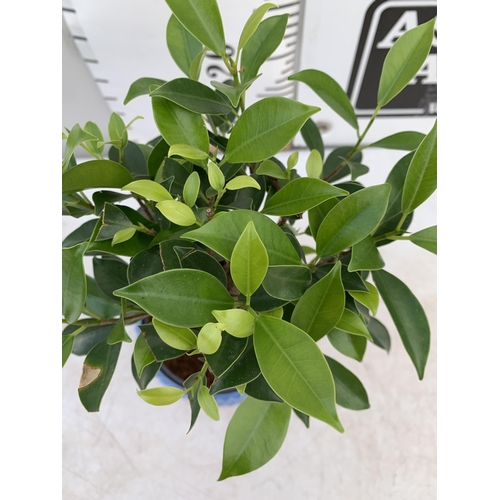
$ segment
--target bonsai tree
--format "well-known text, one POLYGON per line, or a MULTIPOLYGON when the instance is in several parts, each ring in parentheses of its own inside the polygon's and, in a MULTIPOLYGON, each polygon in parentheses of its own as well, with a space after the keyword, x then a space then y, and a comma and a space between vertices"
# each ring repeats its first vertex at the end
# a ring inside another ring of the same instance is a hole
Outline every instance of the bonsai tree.
POLYGON ((166 0, 173 13, 167 25, 167 44, 173 58, 186 77, 167 81, 143 77, 132 84, 124 102, 149 94, 159 136, 145 145, 128 140, 128 127, 115 112, 110 116, 108 142, 94 122, 65 131, 66 148, 62 166, 63 214, 71 217, 94 215, 63 241, 63 308, 62 366, 72 353, 85 356, 79 390, 80 401, 89 412, 97 411, 112 377, 123 342, 135 342, 131 369, 138 386, 138 399, 157 406, 174 404, 187 394, 192 413, 189 429, 193 428, 201 410, 214 420, 220 419, 215 394, 233 388, 246 395, 229 424, 225 439, 220 480, 254 471, 270 460, 282 445, 293 412, 308 426, 311 416, 343 433, 336 405, 355 410, 368 409, 370 400, 360 380, 340 363, 324 355, 316 343, 325 336, 339 352, 361 361, 368 342, 388 351, 391 343, 387 328, 375 317, 382 296, 419 378, 423 378, 430 345, 430 330, 422 305, 402 281, 386 271, 378 247, 406 239, 436 254, 436 226, 409 233, 412 214, 436 190, 436 125, 426 134, 403 131, 369 145, 362 144, 380 109, 391 101, 413 78, 428 56, 434 35, 434 19, 407 32, 398 39, 386 57, 379 82, 378 106, 363 131, 346 94, 332 77, 317 69, 302 70, 288 78, 306 84, 353 129, 353 146, 337 148, 325 159, 322 139, 312 117, 320 108, 282 97, 266 97, 246 107, 245 92, 259 76, 260 67, 283 40, 288 15, 263 16, 276 6, 267 2, 254 11, 243 28, 234 59, 228 56, 217 0, 166 0), (405 151, 382 185, 365 186, 361 181, 369 168, 362 163, 362 150, 368 146, 405 151), (187 355, 200 365, 185 381, 183 389, 169 386, 147 388, 165 361, 187 355), (208 49, 221 58, 233 80, 211 83, 211 87, 199 82, 200 66, 208 49), (285 165, 275 157, 301 132, 310 150, 306 164, 307 178, 296 172, 298 152, 290 153, 285 165), (296 221, 307 215, 307 233, 315 240, 314 249, 300 244, 296 221), (94 159, 76 163, 75 148, 81 147, 94 159), (140 334, 133 340, 124 327, 139 323, 140 334), (93 277, 85 275, 84 258, 92 258, 93 277))

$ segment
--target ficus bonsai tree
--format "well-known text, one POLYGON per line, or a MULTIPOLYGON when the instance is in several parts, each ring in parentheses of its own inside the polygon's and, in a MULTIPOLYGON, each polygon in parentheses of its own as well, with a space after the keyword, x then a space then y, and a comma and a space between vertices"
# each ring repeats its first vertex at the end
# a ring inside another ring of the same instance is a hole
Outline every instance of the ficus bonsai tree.
POLYGON ((312 117, 320 108, 282 97, 266 97, 246 107, 245 92, 259 76, 260 67, 278 47, 286 30, 287 14, 263 18, 275 5, 267 2, 253 12, 243 28, 234 59, 227 55, 224 31, 216 0, 165 0, 173 13, 167 25, 167 44, 173 58, 186 77, 167 81, 143 77, 132 84, 124 102, 149 94, 159 135, 146 145, 128 141, 127 126, 115 112, 109 120, 109 141, 92 121, 65 131, 66 148, 62 165, 63 214, 74 217, 94 216, 63 240, 63 308, 62 366, 72 353, 85 356, 78 394, 88 412, 97 411, 112 377, 123 342, 134 342, 132 369, 140 399, 154 406, 172 405, 187 394, 192 413, 189 429, 193 427, 201 410, 214 420, 220 419, 215 394, 234 387, 246 396, 229 423, 225 439, 220 480, 254 471, 270 460, 283 444, 292 412, 308 426, 311 416, 343 433, 336 405, 357 411, 370 407, 362 382, 339 362, 324 355, 316 343, 325 336, 339 352, 361 362, 368 342, 389 351, 391 339, 385 326, 375 318, 381 295, 421 380, 430 349, 430 329, 422 305, 402 281, 386 271, 378 247, 404 239, 436 254, 436 226, 409 233, 413 212, 436 190, 436 125, 426 134, 403 131, 369 145, 362 144, 380 109, 392 100, 416 75, 430 51, 434 33, 434 19, 403 34, 388 53, 380 77, 377 108, 363 131, 346 94, 332 77, 317 69, 304 69, 288 78, 305 84, 353 128, 353 146, 337 148, 324 159, 324 144, 312 117), (362 163, 362 150, 368 146, 406 151, 382 185, 366 186, 359 181, 369 168, 362 163), (168 386, 147 388, 164 361, 185 355, 200 361, 200 368, 184 381, 184 389, 168 386), (199 83, 200 66, 208 49, 220 57, 234 79, 210 84, 199 83), (291 153, 285 165, 275 157, 301 132, 309 148, 305 178, 296 173, 298 152, 291 153), (314 249, 300 244, 295 223, 307 213, 307 233, 315 240, 314 249), (77 163, 74 150, 81 147, 94 159, 77 163), (139 323, 140 333, 132 340, 124 327, 139 323), (85 276, 84 258, 92 258, 93 277, 85 276))

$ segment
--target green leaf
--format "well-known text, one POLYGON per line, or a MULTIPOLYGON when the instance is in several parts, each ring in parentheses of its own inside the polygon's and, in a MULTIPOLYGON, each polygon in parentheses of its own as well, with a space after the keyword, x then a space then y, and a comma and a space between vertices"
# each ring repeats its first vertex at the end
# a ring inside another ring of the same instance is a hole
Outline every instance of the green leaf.
MULTIPOLYGON (((328 156, 324 163, 322 177, 324 179, 328 178, 328 182, 332 183, 350 174, 349 166, 345 164, 344 158, 349 155, 351 148, 349 147, 340 147, 333 150, 328 156), (333 172, 337 172, 336 174, 332 176, 333 172)), ((351 161, 360 163, 362 160, 362 152, 358 151, 350 159, 351 161)))
POLYGON ((181 238, 200 242, 209 247, 227 260, 230 260, 234 248, 241 235, 250 221, 252 221, 268 253, 270 265, 300 265, 301 261, 293 246, 280 228, 274 222, 264 215, 250 210, 238 210, 223 213, 198 229, 183 234, 181 238))
POLYGON ((308 215, 309 227, 313 238, 317 238, 317 232, 321 224, 326 216, 334 206, 338 204, 339 200, 335 198, 330 198, 309 210, 308 215))
POLYGON ((108 128, 109 137, 112 142, 118 142, 120 145, 120 149, 124 149, 128 142, 128 137, 127 128, 123 120, 117 113, 113 112, 110 117, 108 128))
POLYGON ((236 362, 242 355, 246 348, 248 343, 247 338, 238 338, 233 336, 228 333, 222 332, 222 341, 220 347, 214 354, 206 355, 206 359, 209 364, 210 368, 216 377, 220 377, 226 373, 236 362))
POLYGON ((256 171, 257 174, 262 175, 267 175, 274 178, 279 179, 287 179, 287 175, 274 161, 270 160, 265 160, 261 164, 256 171))
POLYGON ((359 177, 368 173, 369 171, 369 167, 360 163, 351 161, 345 160, 348 167, 349 167, 351 174, 351 181, 354 181, 359 177))
POLYGON ((228 97, 233 107, 237 108, 242 95, 261 75, 259 74, 250 80, 245 82, 238 86, 228 85, 228 84, 215 81, 210 81, 211 85, 216 89, 223 94, 228 97))
POLYGON ((235 302, 218 279, 209 274, 202 271, 190 269, 174 269, 150 276, 116 291, 114 295, 126 298, 136 303, 152 316, 167 324, 189 328, 201 326, 212 320, 211 310, 232 309, 235 302), (169 307, 164 306, 169 303, 169 307))
POLYGON ((139 195, 147 199, 157 202, 173 199, 169 192, 160 184, 156 182, 149 180, 138 180, 133 182, 122 187, 122 190, 131 192, 139 195))
POLYGON ((197 345, 197 336, 188 328, 178 327, 166 324, 155 318, 154 317, 152 322, 156 332, 163 342, 176 349, 184 351, 195 349, 197 345))
POLYGON ((191 65, 189 71, 189 78, 193 79, 194 80, 198 80, 200 76, 203 61, 204 61, 206 54, 206 49, 204 49, 196 56, 191 65))
POLYGON ((161 363, 155 362, 145 367, 140 378, 137 372, 134 361, 132 356, 131 368, 133 377, 141 390, 146 389, 149 384, 154 378, 160 369, 161 367, 161 363))
POLYGON ((353 335, 335 328, 327 334, 328 339, 334 348, 335 347, 341 353, 358 361, 361 362, 365 353, 367 344, 367 338, 359 335, 353 335))
POLYGON ((320 179, 304 178, 298 178, 288 183, 273 196, 269 200, 266 204, 263 213, 270 215, 276 215, 285 216, 298 214, 311 209, 329 199, 334 197, 348 195, 347 191, 339 189, 320 179))
POLYGON ((320 152, 314 149, 313 149, 307 159, 306 164, 306 172, 308 177, 318 179, 321 177, 323 166, 322 158, 320 152))
POLYGON ((224 175, 217 164, 209 160, 208 163, 208 177, 210 185, 216 192, 220 192, 224 189, 225 181, 224 175))
POLYGON ((176 144, 171 146, 168 153, 168 157, 176 155, 189 160, 198 161, 205 164, 204 160, 208 159, 208 154, 205 152, 186 144, 176 144))
POLYGON ((152 97, 152 103, 154 119, 158 129, 165 140, 169 144, 187 144, 205 152, 209 152, 209 144, 208 133, 205 127, 202 116, 186 109, 166 99, 159 97, 152 97))
POLYGON ((366 281, 364 281, 369 291, 368 293, 360 292, 349 292, 352 297, 363 305, 369 309, 374 316, 377 314, 379 303, 379 294, 377 288, 372 284, 366 281))
POLYGON ((293 139, 304 123, 309 117, 320 110, 320 108, 309 106, 293 100, 282 97, 268 97, 254 103, 243 112, 233 129, 229 139, 225 157, 223 161, 229 161, 233 163, 256 162, 267 159, 279 152, 293 139))
POLYGON ((293 409, 294 412, 299 419, 303 422, 307 429, 308 428, 309 428, 310 423, 310 419, 309 415, 307 415, 295 409, 293 409))
MULTIPOLYGON (((205 252, 191 249, 193 248, 179 247, 175 246, 174 251, 178 254, 180 263, 182 268, 197 269, 204 271, 214 276, 226 287, 227 282, 227 278, 224 270, 217 260, 209 254, 205 252)), ((189 243, 184 243, 184 245, 189 245, 189 243)))
POLYGON ((433 226, 411 234, 409 238, 411 242, 437 255, 437 226, 433 226))
POLYGON ((352 252, 351 259, 348 266, 348 270, 351 272, 362 270, 377 270, 381 269, 386 265, 380 254, 371 236, 370 235, 352 246, 352 252))
POLYGON ((72 351, 74 343, 75 337, 72 335, 64 335, 63 333, 62 338, 62 367, 64 367, 72 351))
POLYGON ((341 87, 335 80, 325 73, 321 71, 312 69, 307 69, 289 76, 288 80, 299 81, 305 83, 334 111, 350 125, 357 130, 359 128, 355 112, 347 95, 341 87))
POLYGON ((163 362, 163 361, 176 358, 184 354, 186 350, 175 349, 167 344, 161 339, 153 325, 154 324, 140 324, 139 328, 147 343, 157 362, 163 362))
MULTIPOLYGON (((199 415, 201 408, 198 401, 198 393, 200 386, 198 383, 198 379, 201 373, 202 372, 196 372, 191 375, 185 380, 183 384, 186 389, 190 389, 193 385, 195 386, 193 391, 187 391, 187 394, 189 401, 191 409, 191 419, 190 426, 188 430, 188 434, 191 431, 195 424, 199 415)), ((203 377, 202 384, 206 384, 206 377, 203 377)))
POLYGON ((226 45, 222 21, 216 0, 166 0, 166 2, 178 20, 194 37, 220 57, 224 57, 226 52, 226 45))
POLYGON ((229 477, 239 476, 255 470, 261 467, 271 460, 278 452, 282 445, 287 434, 291 412, 289 405, 261 401, 248 397, 240 404, 229 423, 226 434, 224 444, 222 471, 218 480, 221 481, 229 477))
POLYGON ((341 317, 335 326, 336 329, 355 335, 363 336, 371 340, 371 336, 365 324, 360 316, 348 309, 344 309, 343 313, 341 317))
POLYGON ((90 238, 94 231, 98 219, 91 219, 81 225, 81 226, 71 233, 63 240, 62 245, 63 248, 68 248, 84 242, 90 238))
POLYGON ((308 119, 304 124, 300 132, 307 146, 311 150, 317 150, 320 154, 322 160, 324 157, 324 144, 322 139, 321 134, 316 124, 312 119, 308 119))
POLYGON ((137 97, 150 94, 150 85, 156 85, 160 86, 166 83, 165 80, 154 78, 146 78, 140 78, 133 82, 130 87, 126 96, 123 103, 125 105, 137 97))
POLYGON ((409 151, 413 151, 418 148, 418 147, 426 135, 419 132, 409 131, 402 132, 398 132, 373 143, 365 147, 373 147, 387 149, 409 151))
POLYGON ((330 272, 307 290, 298 302, 292 314, 291 323, 307 333, 312 339, 316 341, 323 337, 335 326, 342 316, 345 305, 345 296, 343 284, 341 278, 341 263, 337 262, 330 272))
POLYGON ((181 202, 170 200, 158 202, 156 207, 167 219, 180 226, 191 226, 196 223, 196 217, 191 208, 181 202))
POLYGON ((403 188, 401 208, 404 214, 408 214, 413 211, 425 201, 429 198, 432 193, 436 190, 437 184, 437 120, 429 133, 424 139, 416 151, 410 163, 403 188))
POLYGON ((299 300, 308 288, 311 282, 311 273, 309 268, 305 266, 270 266, 263 282, 263 286, 267 293, 273 297, 288 301, 299 300))
POLYGON ((178 20, 175 15, 171 15, 167 25, 166 36, 166 40, 169 52, 177 65, 187 76, 191 76, 190 71, 194 61, 203 50, 203 45, 188 31, 184 27, 178 20))
POLYGON ((336 401, 339 406, 353 410, 361 410, 368 409, 370 406, 367 393, 364 387, 358 378, 354 374, 332 358, 325 356, 327 362, 332 373, 334 379, 336 390, 336 401))
POLYGON ((424 375, 425 367, 428 358, 430 347, 430 338, 431 334, 429 324, 423 308, 417 299, 406 285, 396 277, 385 271, 381 270, 372 273, 373 278, 383 300, 386 305, 400 335, 404 346, 410 357, 417 371, 419 379, 422 380, 424 375))
POLYGON ((68 168, 73 154, 76 148, 81 144, 87 141, 97 141, 97 137, 83 129, 77 124, 72 128, 67 138, 64 153, 64 158, 62 164, 62 169, 64 173, 68 168))
POLYGON ((104 142, 104 138, 102 133, 100 129, 97 124, 89 120, 84 127, 84 131, 89 133, 97 138, 97 141, 91 139, 86 141, 85 145, 90 151, 96 155, 101 155, 104 150, 104 145, 98 146, 98 142, 104 142))
POLYGON ((266 381, 261 373, 256 379, 246 385, 245 389, 245 393, 253 398, 258 399, 263 401, 267 401, 281 403, 284 401, 274 392, 266 381))
POLYGON ((291 406, 332 426, 340 432, 344 431, 338 417, 335 404, 335 390, 333 378, 323 355, 312 338, 294 325, 280 319, 261 315, 257 321, 254 335, 255 349, 259 365, 266 380, 277 395, 291 406))
POLYGON ((237 190, 247 188, 254 188, 260 190, 261 188, 257 181, 252 177, 245 175, 241 175, 236 177, 235 177, 228 182, 225 187, 228 190, 237 190))
POLYGON ((108 387, 116 367, 121 347, 121 342, 110 346, 105 339, 92 348, 86 357, 84 363, 78 390, 79 399, 84 407, 88 412, 95 412, 99 411, 103 396, 108 387))
MULTIPOLYGON (((112 323, 111 325, 101 325, 88 327, 82 332, 75 336, 74 345, 73 343, 72 353, 78 356, 87 355, 93 347, 103 340, 107 339, 113 327, 112 323)), ((63 336, 65 336, 75 332, 80 327, 76 325, 68 325, 63 332, 63 336)))
POLYGON ((197 396, 199 405, 204 412, 212 419, 216 421, 220 420, 219 408, 215 399, 210 393, 208 388, 204 385, 199 387, 197 396))
POLYGON ((111 345, 114 344, 123 342, 130 343, 133 341, 128 334, 127 334, 122 316, 117 323, 116 322, 107 339, 107 343, 111 345))
POLYGON ((142 390, 136 393, 147 403, 156 406, 163 406, 170 405, 176 402, 181 399, 184 394, 183 390, 175 387, 171 387, 165 386, 166 387, 161 387, 142 390))
POLYGON ((83 257, 87 248, 88 244, 87 242, 62 250, 62 313, 64 317, 69 323, 73 323, 78 319, 82 312, 85 304, 87 292, 87 285, 83 261, 83 257))
POLYGON ((212 311, 213 316, 217 319, 218 322, 224 324, 225 326, 224 330, 228 332, 231 335, 238 338, 245 338, 253 334, 255 326, 255 319, 248 311, 241 309, 230 309, 218 311, 216 310, 212 311))
POLYGON ((367 327, 372 337, 374 344, 388 352, 390 351, 391 341, 389 334, 386 327, 378 320, 370 316, 367 320, 367 327))
POLYGON ((209 322, 203 326, 198 335, 197 342, 197 348, 201 353, 210 355, 215 353, 219 348, 221 344, 222 338, 222 331, 225 325, 222 325, 218 323, 209 322))
POLYGON ((317 252, 319 256, 325 256, 332 255, 359 242, 371 233, 381 221, 386 210, 391 187, 387 183, 362 189, 348 196, 338 203, 328 214, 320 226, 317 233, 317 252))
POLYGON ((256 77, 262 64, 266 61, 279 46, 283 39, 287 26, 289 14, 277 16, 273 16, 261 22, 242 50, 241 59, 241 67, 246 69, 241 74, 241 81, 244 83, 249 81, 256 77))
POLYGON ((267 272, 269 261, 268 255, 266 249, 255 228, 254 222, 250 221, 238 240, 233 250, 230 260, 230 270, 233 281, 237 287, 247 298, 247 303, 251 296, 261 284, 267 272))
POLYGON ((192 172, 189 176, 184 186, 183 191, 183 199, 185 203, 188 207, 192 207, 195 204, 198 197, 200 186, 200 178, 198 172, 192 172))
POLYGON ((106 202, 112 204, 120 202, 131 197, 133 194, 124 194, 113 191, 102 190, 102 191, 93 192, 92 199, 95 205, 94 212, 95 215, 100 215, 103 209, 106 202))
POLYGON ((243 29, 238 43, 237 52, 239 52, 246 44, 250 38, 254 33, 258 27, 264 16, 270 8, 278 8, 278 5, 271 3, 266 3, 261 5, 253 11, 246 23, 243 29))
POLYGON ((291 153, 287 160, 287 171, 289 171, 295 167, 297 165, 299 157, 299 151, 293 151, 295 152, 291 153))
POLYGON ((113 294, 114 290, 122 287, 128 285, 127 274, 127 264, 118 257, 110 256, 93 257, 93 267, 95 280, 99 288, 109 297, 115 300, 117 299, 113 294))
POLYGON ((161 97, 169 100, 186 109, 198 114, 215 115, 226 115, 233 110, 222 97, 209 87, 199 82, 188 78, 179 78, 170 81, 155 89, 151 94, 152 97, 161 97))
POLYGON ((105 202, 102 214, 102 222, 101 226, 97 228, 97 233, 95 239, 97 241, 101 241, 110 239, 120 230, 126 228, 133 228, 133 223, 122 210, 123 207, 119 207, 113 204, 105 202))
POLYGON ((409 30, 405 33, 397 40, 389 51, 384 61, 381 74, 378 92, 378 106, 381 107, 387 104, 405 88, 418 72, 426 60, 432 46, 434 34, 435 18, 425 23, 409 30))
POLYGON ((149 347, 143 334, 140 334, 137 338, 134 346, 133 357, 135 366, 139 377, 141 376, 143 371, 146 366, 155 362, 156 360, 152 352, 149 347))
POLYGON ((87 189, 108 187, 111 188, 120 188, 133 181, 131 174, 126 168, 119 164, 108 160, 92 160, 79 164, 62 174, 62 190, 63 194, 68 194, 87 189))
POLYGON ((111 245, 114 246, 121 243, 125 242, 129 240, 134 236, 136 232, 136 228, 132 227, 133 228, 128 228, 122 229, 116 232, 112 239, 111 245))

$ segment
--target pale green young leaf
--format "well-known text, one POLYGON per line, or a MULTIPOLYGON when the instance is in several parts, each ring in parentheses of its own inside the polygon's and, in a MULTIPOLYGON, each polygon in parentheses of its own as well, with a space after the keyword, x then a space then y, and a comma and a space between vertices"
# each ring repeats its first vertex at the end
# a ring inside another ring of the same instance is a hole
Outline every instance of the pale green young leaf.
POLYGON ((299 157, 299 151, 293 151, 295 152, 291 153, 287 159, 287 171, 289 171, 295 167, 297 165, 299 157))
POLYGON ((429 353, 430 347, 430 338, 431 334, 429 324, 426 316, 424 310, 418 300, 406 285, 396 277, 385 271, 381 270, 372 272, 373 278, 383 300, 389 311, 403 342, 403 344, 411 359, 417 371, 419 379, 423 379, 425 368, 429 353))
POLYGON ((121 243, 125 242, 129 240, 134 236, 136 232, 136 228, 132 227, 128 228, 122 229, 115 233, 112 239, 111 246, 114 246, 121 243))
POLYGON ((218 480, 221 481, 229 477, 239 476, 253 471, 263 466, 277 454, 283 443, 287 433, 291 414, 291 409, 290 405, 269 402, 247 397, 238 407, 229 423, 226 433, 224 445, 222 471, 218 480))
POLYGON ((346 93, 334 79, 322 71, 311 69, 298 72, 292 75, 287 79, 302 82, 307 85, 334 111, 350 125, 357 130, 359 128, 353 107, 346 93))
POLYGON ((264 377, 275 393, 289 405, 332 426, 340 432, 344 430, 338 417, 335 402, 335 387, 331 372, 321 351, 312 338, 303 331, 290 323, 277 318, 266 316, 260 316, 256 323, 254 335, 254 341, 256 356, 264 377))
POLYGON ((196 223, 196 217, 191 208, 182 202, 170 200, 158 202, 156 208, 169 220, 175 224, 182 226, 190 226, 196 223))
POLYGON ((66 142, 64 154, 64 158, 62 164, 62 169, 64 173, 67 169, 70 161, 75 149, 84 142, 89 141, 97 141, 98 138, 84 129, 82 129, 77 123, 72 129, 67 137, 66 142))
POLYGON ((153 317, 153 325, 160 339, 168 345, 176 349, 186 351, 194 349, 197 347, 197 336, 188 328, 180 327, 169 325, 153 317))
POLYGON ((279 307, 279 308, 268 311, 262 312, 260 314, 273 317, 280 319, 283 317, 284 311, 283 307, 279 307))
POLYGON ((250 80, 243 83, 238 86, 229 85, 221 82, 214 81, 210 81, 211 85, 216 89, 228 97, 233 107, 237 108, 242 95, 261 75, 261 73, 250 80))
POLYGON ((219 408, 215 399, 210 393, 208 387, 204 385, 199 387, 197 396, 199 405, 204 412, 208 416, 213 420, 218 421, 220 420, 219 408))
POLYGON ((213 316, 217 319, 218 322, 225 325, 224 331, 226 331, 231 335, 238 338, 245 338, 253 334, 255 326, 255 319, 248 311, 241 309, 228 309, 226 310, 216 310, 212 311, 213 316))
POLYGON ((371 144, 365 147, 370 147, 388 149, 407 151, 413 151, 418 148, 425 136, 425 135, 419 132, 411 131, 406 131, 393 134, 371 144))
POLYGON ((104 138, 102 133, 100 129, 97 124, 89 120, 84 127, 84 131, 94 136, 98 140, 90 139, 85 141, 85 145, 93 154, 98 156, 101 155, 104 149, 104 145, 98 146, 98 143, 104 142, 104 138))
POLYGON ((224 175, 217 164, 210 160, 208 162, 208 177, 210 185, 215 191, 220 192, 224 189, 225 180, 224 175))
POLYGON ((207 153, 187 144, 175 144, 170 146, 168 156, 169 157, 176 155, 184 158, 190 160, 206 160, 208 157, 208 153, 207 153))
POLYGON ((341 276, 341 263, 337 262, 330 272, 307 290, 297 303, 292 314, 291 323, 307 333, 312 339, 316 341, 323 337, 335 326, 342 316, 345 305, 345 294, 341 276))
POLYGON ((117 113, 113 112, 110 117, 108 125, 108 131, 111 142, 118 142, 121 149, 125 148, 128 142, 128 137, 127 128, 123 120, 117 113))
POLYGON ((278 5, 271 3, 266 3, 261 5, 253 11, 246 23, 243 29, 238 43, 237 52, 239 52, 246 44, 250 38, 254 33, 258 27, 264 16, 270 8, 278 8, 278 5))
POLYGON ((261 284, 267 272, 269 261, 266 249, 255 228, 254 222, 250 221, 241 235, 236 244, 232 253, 230 261, 230 270, 233 281, 242 294, 246 296, 248 300, 261 284))
POLYGON ((437 184, 437 120, 429 133, 423 140, 416 151, 411 161, 406 177, 403 189, 401 206, 403 213, 409 214, 429 198, 432 193, 436 190, 437 184))
POLYGON ((245 175, 241 175, 233 178, 226 184, 225 188, 228 190, 237 190, 247 188, 254 188, 260 190, 261 188, 257 181, 253 178, 249 176, 245 175))
POLYGON ((349 293, 352 297, 370 310, 374 317, 377 313, 380 299, 378 291, 376 287, 368 281, 363 281, 368 289, 368 293, 364 292, 360 292, 350 291, 349 293))
POLYGON ((195 204, 198 197, 200 186, 200 179, 199 174, 194 170, 189 176, 184 185, 183 190, 183 199, 185 203, 188 207, 192 207, 195 204))
POLYGON ((418 72, 426 60, 431 48, 434 37, 435 18, 425 23, 409 30, 400 37, 394 44, 389 51, 384 61, 381 74, 378 92, 378 106, 381 107, 387 104, 405 88, 418 72))
POLYGON ((314 149, 313 149, 309 155, 306 164, 306 173, 309 178, 315 178, 319 179, 321 176, 323 165, 322 158, 320 152, 314 149))
POLYGON ((202 50, 194 59, 192 62, 190 67, 188 76, 193 80, 194 80, 198 81, 200 76, 202 65, 203 62, 206 55, 206 50, 202 50))
POLYGON ((150 91, 150 86, 155 85, 160 86, 166 83, 165 80, 154 78, 146 78, 140 78, 132 83, 124 100, 123 104, 125 105, 132 100, 140 96, 149 95, 150 91))
POLYGON ((204 354, 210 355, 215 353, 219 349, 222 339, 222 331, 225 327, 225 325, 218 323, 209 322, 203 326, 198 335, 197 342, 197 346, 198 350, 204 354))
POLYGON ((89 242, 85 242, 62 250, 62 313, 64 317, 69 323, 73 323, 78 319, 82 312, 85 304, 87 292, 87 284, 83 262, 83 258, 89 242))
POLYGON ((437 255, 437 226, 433 226, 411 234, 409 238, 411 242, 437 255))
POLYGON ((139 195, 147 199, 157 202, 168 200, 174 200, 170 194, 165 187, 158 183, 150 180, 138 180, 128 184, 122 187, 122 191, 126 190, 139 195))
POLYGON ((371 336, 365 324, 360 316, 348 309, 344 309, 341 317, 335 326, 336 329, 355 335, 363 336, 371 340, 372 340, 371 336))
POLYGON ((352 246, 351 258, 348 267, 349 272, 364 270, 366 271, 371 270, 377 270, 381 269, 386 265, 380 254, 372 237, 370 235, 352 246))
POLYGON ((153 388, 137 391, 137 394, 147 403, 156 406, 163 406, 170 405, 176 402, 181 399, 185 392, 181 389, 174 387, 170 387, 166 386, 162 387, 153 388))
POLYGON ((179 21, 194 37, 220 57, 224 57, 226 52, 226 45, 222 21, 218 5, 216 0, 166 0, 166 2, 179 21))
POLYGON ((282 97, 267 97, 253 104, 244 111, 234 127, 229 139, 224 160, 233 163, 256 162, 270 158, 280 151, 293 139, 304 123, 309 117, 320 110, 320 108, 306 105, 296 101, 282 97))
POLYGON ((286 179, 287 175, 276 163, 271 160, 264 160, 255 172, 260 175, 266 175, 278 179, 286 179))

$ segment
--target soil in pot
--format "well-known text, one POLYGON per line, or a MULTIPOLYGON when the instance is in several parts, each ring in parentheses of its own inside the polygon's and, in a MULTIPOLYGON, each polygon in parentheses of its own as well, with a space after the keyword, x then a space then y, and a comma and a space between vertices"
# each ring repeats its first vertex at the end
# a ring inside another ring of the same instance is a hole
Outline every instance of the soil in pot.
MULTIPOLYGON (((191 375, 200 371, 203 366, 203 362, 198 356, 189 356, 185 354, 180 357, 164 361, 161 368, 162 372, 172 379, 180 385, 191 375)), ((207 382, 207 386, 210 387, 214 380, 214 376, 209 369, 206 373, 207 382)))

